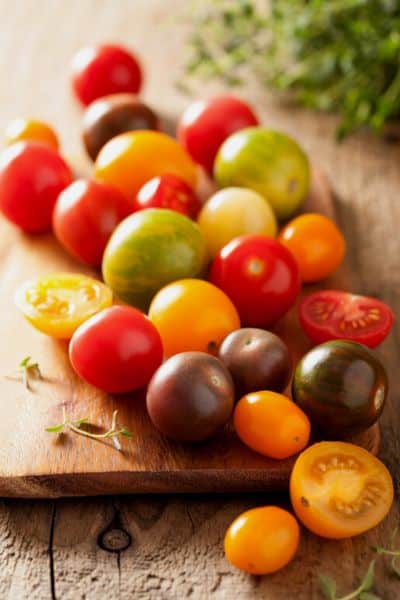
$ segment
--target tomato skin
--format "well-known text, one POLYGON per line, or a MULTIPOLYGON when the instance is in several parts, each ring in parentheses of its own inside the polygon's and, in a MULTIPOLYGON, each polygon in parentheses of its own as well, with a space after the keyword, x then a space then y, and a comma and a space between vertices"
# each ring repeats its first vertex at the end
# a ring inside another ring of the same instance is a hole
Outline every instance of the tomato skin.
POLYGON ((295 302, 300 290, 300 280, 297 264, 288 250, 275 240, 259 235, 246 235, 234 239, 221 250, 212 263, 209 276, 210 281, 222 289, 231 299, 238 311, 243 326, 268 328, 278 321, 291 307, 295 302))
POLYGON ((191 188, 195 188, 197 177, 196 167, 189 155, 176 141, 164 133, 153 131, 136 131, 122 134, 107 142, 100 152, 95 163, 95 177, 118 188, 134 202, 140 189, 152 178, 165 174, 171 174, 182 178, 191 188))
POLYGON ((237 517, 227 530, 224 542, 225 555, 229 562, 236 567, 253 575, 261 575, 275 572, 287 565, 293 558, 298 548, 300 537, 300 528, 295 518, 287 511, 275 506, 267 506, 248 510, 237 517))
POLYGON ((49 147, 40 143, 30 142, 19 142, 5 149, 0 157, 0 208, 6 218, 25 231, 31 233, 38 233, 50 230, 54 206, 59 193, 72 182, 72 174, 67 164, 59 154, 49 147))
POLYGON ((19 118, 10 122, 6 129, 6 144, 9 145, 22 141, 29 141, 46 144, 55 150, 58 150, 59 144, 57 136, 52 128, 47 123, 32 119, 19 118))
POLYGON ((248 394, 241 398, 235 408, 234 415, 234 421, 235 429, 240 439, 248 446, 254 450, 266 456, 277 459, 285 459, 303 450, 308 443, 310 435, 310 421, 303 411, 287 397, 279 393, 268 391, 261 391, 248 394))
POLYGON ((248 127, 258 125, 259 121, 252 109, 246 102, 231 95, 222 95, 206 100, 199 100, 189 105, 183 114, 178 125, 177 135, 179 140, 195 161, 212 175, 214 160, 219 148, 226 138, 238 130, 248 127))
POLYGON ((393 312, 385 303, 373 298, 351 294, 346 292, 334 290, 323 290, 306 296, 302 301, 299 308, 299 316, 301 325, 312 342, 318 344, 328 341, 341 339, 358 342, 371 348, 378 346, 388 335, 392 329, 394 318, 393 312))
POLYGON ((139 92, 142 84, 142 73, 140 65, 137 59, 131 52, 120 46, 108 44, 86 47, 79 50, 75 55, 72 62, 72 86, 76 96, 82 104, 87 105, 101 97, 113 94, 126 92, 135 94, 139 92))
POLYGON ((363 448, 344 442, 320 442, 309 447, 298 457, 292 471, 290 482, 290 493, 292 505, 297 517, 310 531, 322 537, 332 539, 345 539, 361 534, 378 525, 388 513, 393 502, 394 494, 392 477, 383 463, 363 448))
POLYGON ((149 382, 153 374, 162 362, 163 352, 161 339, 156 329, 147 317, 138 310, 127 306, 114 306, 102 311, 87 321, 77 329, 71 340, 69 348, 69 356, 73 367, 80 377, 92 385, 108 393, 123 393, 141 388, 149 382))
POLYGON ((302 280, 307 283, 317 282, 331 275, 342 263, 345 253, 346 246, 345 239, 333 221, 322 215, 310 213, 297 217, 288 223, 279 234, 279 241, 290 250, 298 263, 302 280))
POLYGON ((183 352, 193 351, 208 352, 216 355, 220 344, 227 334, 239 328, 240 324, 239 316, 232 302, 223 292, 213 285, 205 281, 193 279, 184 279, 170 284, 161 289, 153 299, 149 311, 149 317, 160 332, 166 357, 183 352))
POLYGON ((202 206, 200 200, 189 185, 182 179, 174 175, 169 174, 165 174, 154 178, 147 182, 139 191, 134 204, 134 210, 141 210, 149 208, 164 208, 176 211, 194 220, 195 220, 202 206))
POLYGON ((91 266, 99 266, 108 240, 118 223, 132 212, 130 204, 119 190, 111 186, 92 180, 77 180, 65 189, 58 197, 53 214, 53 230, 60 243, 77 259, 91 266))

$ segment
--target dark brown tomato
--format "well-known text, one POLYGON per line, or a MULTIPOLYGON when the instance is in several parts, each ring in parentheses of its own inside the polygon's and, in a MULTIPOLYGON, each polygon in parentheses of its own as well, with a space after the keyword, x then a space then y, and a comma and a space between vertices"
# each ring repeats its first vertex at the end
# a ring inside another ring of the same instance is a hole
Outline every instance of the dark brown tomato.
POLYGON ((271 332, 255 328, 243 328, 229 334, 222 343, 219 350, 219 356, 232 375, 237 393, 239 397, 250 392, 264 390, 280 392, 284 390, 290 379, 292 364, 288 348, 280 338, 271 332))
POLYGON ((146 105, 142 102, 134 94, 118 94, 102 98, 94 102, 86 109, 83 119, 83 142, 90 157, 94 161, 102 148, 109 140, 122 133, 135 130, 157 130, 159 127, 159 121, 157 115, 146 105))
POLYGON ((234 385, 229 372, 226 368, 217 358, 202 352, 186 352, 173 356, 162 365, 154 375, 149 385, 146 398, 147 408, 150 418, 156 428, 169 438, 184 442, 193 442, 205 440, 213 436, 230 418, 234 403, 234 385))
POLYGON ((345 439, 370 427, 377 421, 384 407, 388 385, 385 369, 375 355, 367 347, 351 341, 335 340, 317 346, 305 355, 297 366, 293 380, 292 393, 293 399, 307 415, 316 429, 328 436, 337 439, 345 439))

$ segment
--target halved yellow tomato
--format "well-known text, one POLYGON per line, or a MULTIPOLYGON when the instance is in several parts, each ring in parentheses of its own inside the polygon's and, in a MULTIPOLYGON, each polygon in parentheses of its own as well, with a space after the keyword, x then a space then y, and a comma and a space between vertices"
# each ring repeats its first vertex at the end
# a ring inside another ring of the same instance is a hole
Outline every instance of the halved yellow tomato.
POLYGON ((80 274, 62 273, 54 273, 25 283, 17 289, 15 296, 15 303, 26 319, 36 328, 42 332, 53 337, 63 339, 69 339, 80 324, 98 312, 112 304, 112 291, 102 283, 92 278, 80 274))
POLYGON ((394 494, 392 478, 388 470, 382 462, 366 450, 353 444, 342 442, 321 442, 308 447, 297 459, 291 475, 290 486, 291 501, 297 516, 307 528, 319 536, 334 539, 348 538, 363 533, 379 524, 390 510, 394 494))

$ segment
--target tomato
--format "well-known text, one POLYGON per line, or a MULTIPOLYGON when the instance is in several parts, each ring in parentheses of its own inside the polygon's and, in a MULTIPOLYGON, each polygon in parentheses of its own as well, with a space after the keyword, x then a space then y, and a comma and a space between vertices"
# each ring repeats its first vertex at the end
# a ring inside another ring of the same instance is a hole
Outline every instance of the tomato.
POLYGON ((258 119, 250 106, 242 100, 232 95, 222 95, 206 100, 199 100, 189 105, 183 114, 178 125, 177 135, 179 140, 187 150, 194 160, 201 165, 212 175, 214 160, 219 148, 226 138, 238 130, 258 124, 258 119))
POLYGON ((177 281, 165 287, 154 297, 149 310, 149 316, 160 333, 163 341, 165 355, 168 357, 181 352, 192 351, 198 351, 216 354, 220 344, 227 334, 239 328, 240 320, 237 311, 228 297, 220 290, 210 283, 200 280, 187 279, 177 281))
POLYGON ((311 340, 316 344, 335 339, 344 339, 358 342, 372 348, 380 344, 391 331, 394 318, 393 313, 387 305, 376 299, 335 290, 324 290, 305 296, 300 305, 300 323, 311 340))
POLYGON ((78 180, 73 183, 59 195, 53 214, 53 229, 58 240, 74 257, 89 265, 97 266, 101 264, 103 253, 109 238, 119 222, 132 212, 130 204, 119 190, 111 186, 92 180, 78 180))
POLYGON ((80 324, 98 312, 112 304, 112 293, 104 284, 92 278, 78 274, 64 273, 53 273, 25 283, 16 290, 15 303, 26 319, 36 328, 40 331, 55 338, 69 339, 80 324))
POLYGON ((196 223, 175 211, 164 209, 149 209, 135 213, 123 220, 112 235, 104 253, 102 265, 103 278, 119 298, 140 308, 147 309, 155 293, 168 283, 187 277, 198 277, 204 270, 206 258, 206 250, 204 241, 196 223))
POLYGON ((299 216, 288 223, 279 234, 279 241, 291 251, 298 264, 302 280, 307 283, 321 280, 332 274, 341 264, 345 254, 346 244, 343 236, 333 221, 323 215, 310 213, 299 216))
POLYGON ((135 210, 140 210, 150 208, 164 208, 174 210, 192 219, 196 219, 202 205, 200 200, 189 185, 182 179, 174 175, 169 174, 165 174, 154 178, 147 182, 139 191, 134 206, 135 210))
POLYGON ((277 231, 277 224, 275 216, 268 202, 259 194, 251 190, 243 188, 227 188, 217 192, 206 202, 199 216, 198 222, 201 230, 207 242, 208 248, 211 256, 215 256, 221 248, 233 239, 243 234, 260 233, 274 238, 277 231))
POLYGON ((58 139, 54 131, 47 123, 37 120, 32 119, 18 118, 9 123, 6 129, 6 133, 5 140, 7 145, 10 145, 20 141, 31 141, 43 143, 49 146, 55 150, 58 150, 59 144, 58 139))
POLYGON ((210 271, 210 281, 222 289, 231 299, 238 311, 243 325, 247 326, 267 328, 280 319, 291 307, 295 302, 300 290, 300 281, 297 264, 288 250, 275 240, 259 235, 247 235, 234 239, 221 250, 212 263, 210 271))
POLYGON ((310 170, 307 156, 295 141, 287 135, 260 127, 250 127, 232 135, 223 143, 217 154, 214 165, 214 175, 217 182, 221 187, 236 186, 251 188, 265 197, 271 205, 279 219, 286 219, 291 217, 300 207, 308 192, 310 183, 310 170))
POLYGON ((277 459, 285 459, 303 450, 308 443, 311 428, 309 419, 297 405, 284 395, 270 391, 261 391, 248 394, 241 398, 235 408, 234 415, 234 425, 239 438, 248 446, 254 450, 266 456, 277 459))
POLYGON ((109 95, 124 92, 137 94, 142 86, 142 71, 137 58, 130 52, 121 46, 105 44, 103 45, 86 47, 79 50, 75 55, 72 62, 72 86, 77 97, 82 104, 87 105, 98 98, 109 95))
POLYGON ((292 385, 292 398, 310 418, 314 429, 333 439, 342 439, 357 434, 371 427, 378 419, 383 411, 388 390, 388 379, 383 365, 370 349, 358 343, 342 340, 334 340, 312 348, 299 362, 296 368, 292 385))
POLYGON ((135 200, 141 187, 151 179, 160 175, 169 174, 175 175, 181 178, 191 187, 195 187, 197 177, 195 164, 187 153, 175 140, 163 133, 154 131, 136 131, 119 135, 106 143, 98 155, 95 165, 95 177, 117 187, 131 199, 135 200))
POLYGON ((291 500, 295 513, 302 523, 314 533, 322 537, 336 539, 349 538, 363 533, 379 524, 388 513, 392 505, 394 493, 391 475, 383 463, 363 448, 345 442, 321 442, 306 449, 297 459, 291 474, 290 485, 291 500))
POLYGON ((102 311, 81 325, 74 334, 70 342, 69 351, 70 360, 75 371, 85 380, 92 385, 108 393, 123 393, 135 390, 147 385, 153 374, 162 362, 163 352, 160 337, 156 329, 145 315, 132 307, 122 306, 113 306, 102 311))
POLYGON ((299 526, 295 518, 287 511, 275 506, 267 506, 248 510, 237 517, 227 530, 224 541, 225 555, 229 562, 236 567, 251 574, 260 575, 272 573, 277 571, 289 563, 295 555, 299 544, 300 534, 299 526))
POLYGON ((72 182, 72 174, 68 166, 59 154, 48 146, 35 142, 19 142, 4 150, 0 157, 0 208, 5 217, 25 231, 32 233, 44 232, 51 229, 52 215, 57 197, 61 191, 72 182))

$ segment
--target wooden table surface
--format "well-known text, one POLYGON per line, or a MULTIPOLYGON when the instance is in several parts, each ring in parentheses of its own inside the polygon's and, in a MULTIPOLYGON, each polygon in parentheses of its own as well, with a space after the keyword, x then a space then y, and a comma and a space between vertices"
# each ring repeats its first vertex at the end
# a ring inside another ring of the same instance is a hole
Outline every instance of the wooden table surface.
MULTIPOLYGON (((223 557, 223 534, 229 522, 242 511, 253 506, 278 502, 285 505, 288 498, 262 495, 211 496, 153 496, 115 497, 81 500, 39 501, 0 501, 0 598, 18 600, 130 598, 151 600, 192 598, 289 600, 320 599, 317 581, 319 571, 337 578, 339 593, 352 590, 371 558, 371 544, 387 541, 399 518, 398 501, 386 521, 377 529, 357 539, 340 542, 324 541, 304 532, 297 558, 283 571, 271 577, 253 578, 231 568, 223 557)), ((87 42, 120 40, 138 50, 146 67, 146 98, 173 120, 189 101, 172 86, 182 65, 184 29, 178 22, 188 4, 186 0, 0 0, 0 128, 15 116, 32 115, 51 121, 60 133, 65 152, 74 156, 80 153, 79 110, 69 95, 67 69, 72 52, 87 42)), ((255 104, 265 123, 295 136, 330 177, 336 193, 336 209, 348 242, 347 268, 352 272, 353 290, 387 300, 399 317, 400 291, 400 201, 400 142, 383 141, 361 133, 338 146, 333 137, 335 118, 283 106, 259 89, 250 87, 240 92, 255 104)), ((400 348, 400 327, 399 323, 379 352, 388 369, 392 393, 382 421, 383 440, 382 457, 393 473, 398 498, 400 435, 398 404, 400 400, 399 360, 400 348)), ((386 600, 400 598, 400 582, 391 576, 381 559, 377 565, 376 590, 386 600)), ((199 95, 211 93, 211 86, 198 85, 199 95)))

